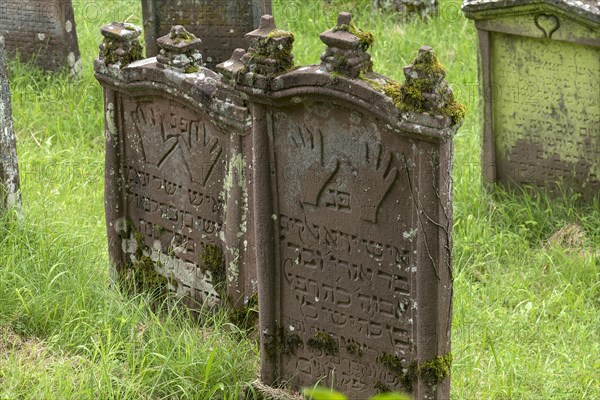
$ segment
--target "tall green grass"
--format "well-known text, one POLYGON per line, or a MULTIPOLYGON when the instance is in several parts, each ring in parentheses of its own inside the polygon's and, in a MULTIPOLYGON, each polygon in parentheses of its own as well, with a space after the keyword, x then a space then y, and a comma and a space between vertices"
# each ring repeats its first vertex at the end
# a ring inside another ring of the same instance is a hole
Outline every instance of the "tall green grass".
MULTIPOLYGON (((225 314, 201 315, 198 322, 170 303, 156 310, 145 296, 125 297, 109 285, 103 206, 103 109, 101 88, 93 77, 92 63, 101 40, 99 26, 117 19, 140 24, 140 1, 129 0, 116 1, 74 1, 84 72, 78 79, 48 74, 17 62, 10 63, 14 116, 17 133, 25 218, 21 221, 9 214, 0 221, 0 399, 157 398, 236 399, 243 388, 257 376, 258 362, 256 339, 229 323, 225 314)), ((476 36, 472 24, 460 15, 458 2, 443 2, 440 16, 428 22, 416 20, 401 23, 396 15, 382 15, 371 10, 369 1, 324 1, 278 0, 273 3, 278 27, 296 32, 295 55, 297 64, 317 63, 324 48, 317 35, 335 24, 338 11, 352 11, 356 25, 373 32, 377 40, 372 51, 376 71, 402 81, 402 67, 410 63, 423 43, 432 46, 448 70, 447 79, 470 111, 455 140, 454 199, 454 297, 452 399, 597 399, 600 393, 600 207, 598 203, 584 207, 569 193, 557 200, 550 200, 542 194, 520 193, 487 194, 481 187, 479 154, 480 128, 477 116, 476 36)))

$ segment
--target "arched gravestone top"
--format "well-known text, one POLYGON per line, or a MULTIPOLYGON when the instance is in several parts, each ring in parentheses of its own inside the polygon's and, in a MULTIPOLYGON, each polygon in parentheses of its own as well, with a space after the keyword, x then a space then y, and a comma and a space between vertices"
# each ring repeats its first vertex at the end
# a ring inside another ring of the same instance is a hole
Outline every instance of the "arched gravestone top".
POLYGON ((5 42, 4 38, 0 35, 0 211, 10 208, 20 208, 21 199, 17 157, 16 150, 16 143, 11 112, 11 103, 8 73, 6 62, 5 42))
POLYGON ((72 75, 78 74, 81 69, 80 55, 71 0, 3 0, 0 4, 0 34, 5 37, 7 51, 11 55, 18 53, 23 61, 33 60, 39 67, 52 71, 60 71, 68 67, 72 75))
POLYGON ((236 48, 245 48, 244 35, 257 27, 260 16, 271 13, 271 1, 265 0, 142 0, 147 57, 156 56, 159 50, 155 43, 158 38, 167 34, 173 25, 181 25, 202 40, 201 52, 205 63, 208 68, 213 69, 215 65, 228 59, 236 48))
POLYGON ((464 0, 462 8, 469 18, 471 13, 476 13, 481 11, 504 10, 516 7, 529 6, 537 6, 544 4, 563 10, 569 14, 579 16, 593 22, 600 23, 600 3, 596 0, 505 0, 464 0))
POLYGON ((236 100, 236 93, 220 88, 221 78, 217 73, 200 66, 199 40, 179 25, 157 41, 163 52, 156 58, 142 59, 138 39, 142 29, 126 23, 113 23, 101 28, 105 40, 100 47, 100 58, 95 61, 95 73, 105 90, 106 150, 105 202, 110 259, 113 269, 122 280, 144 268, 163 277, 160 281, 171 286, 193 310, 204 305, 213 306, 222 302, 224 296, 234 304, 243 305, 252 299, 253 268, 245 267, 252 239, 246 235, 246 226, 252 219, 244 209, 244 199, 248 199, 243 173, 245 166, 243 138, 250 129, 248 111, 241 100, 236 100))
POLYGON ((463 10, 468 18, 473 19, 478 32, 479 49, 480 95, 483 101, 482 113, 483 139, 483 172, 486 182, 500 184, 505 187, 538 186, 560 194, 561 190, 556 190, 559 183, 567 190, 579 193, 586 199, 598 198, 600 191, 600 5, 596 0, 563 0, 513 1, 468 0, 463 3, 463 10))
POLYGON ((290 67, 292 34, 277 29, 270 15, 262 18, 260 28, 248 34, 249 51, 217 66, 229 82, 248 96, 253 120, 253 172, 255 231, 261 334, 261 382, 255 388, 269 398, 286 399, 290 396, 264 388, 282 386, 293 391, 319 384, 342 391, 353 400, 362 400, 382 390, 410 391, 415 399, 448 399, 449 393, 451 298, 451 191, 452 139, 462 119, 449 117, 443 110, 454 102, 442 69, 429 46, 422 46, 414 62, 403 70, 407 79, 402 85, 374 72, 368 50, 373 38, 353 25, 348 13, 340 13, 337 26, 319 36, 327 46, 319 65, 290 67), (426 373, 434 365, 440 368, 436 379, 426 373))

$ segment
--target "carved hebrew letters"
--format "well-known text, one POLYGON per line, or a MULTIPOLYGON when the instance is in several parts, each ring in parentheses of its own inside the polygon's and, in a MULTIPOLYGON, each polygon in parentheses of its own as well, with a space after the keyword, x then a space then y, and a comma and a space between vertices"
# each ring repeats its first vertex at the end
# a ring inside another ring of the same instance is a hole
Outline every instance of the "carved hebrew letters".
POLYGON ((199 266, 205 244, 219 244, 223 223, 223 209, 224 203, 222 190, 225 171, 225 137, 212 124, 190 109, 174 101, 153 97, 126 100, 124 107, 125 124, 129 133, 124 139, 124 157, 123 168, 127 214, 131 220, 135 229, 143 235, 145 245, 152 249, 154 259, 171 258, 172 271, 163 271, 178 281, 195 289, 196 275, 203 276, 199 266), (186 273, 180 271, 176 266, 192 271, 192 277, 185 278, 186 273))
POLYGON ((496 88, 492 94, 494 113, 494 125, 498 179, 503 182, 518 182, 547 186, 557 181, 564 180, 577 190, 582 190, 593 195, 600 190, 600 102, 600 84, 598 78, 600 67, 600 48, 556 41, 542 41, 537 39, 494 33, 492 37, 492 56, 495 60, 492 78, 496 88), (525 73, 533 68, 531 64, 537 65, 535 77, 525 73), (513 55, 509 58, 503 56, 509 52, 513 55), (562 78, 557 80, 559 74, 562 78))
POLYGON ((309 108, 281 111, 274 114, 275 137, 274 141, 277 189, 277 257, 280 270, 281 299, 280 324, 287 333, 299 335, 304 345, 282 357, 283 376, 292 377, 295 387, 310 386, 322 378, 321 383, 351 390, 351 394, 372 392, 374 384, 379 381, 391 387, 400 386, 399 379, 375 360, 384 352, 399 354, 405 359, 411 359, 414 344, 411 337, 416 319, 412 306, 414 262, 413 252, 418 230, 413 209, 409 180, 413 173, 405 161, 414 159, 413 149, 409 143, 401 144, 357 112, 337 109, 321 102, 309 108), (332 336, 336 349, 331 355, 325 350, 308 344, 318 331, 332 336), (393 151, 383 149, 381 136, 396 143, 393 151), (336 117, 347 113, 353 115, 352 122, 336 117), (414 232, 415 236, 406 236, 402 232, 414 232))

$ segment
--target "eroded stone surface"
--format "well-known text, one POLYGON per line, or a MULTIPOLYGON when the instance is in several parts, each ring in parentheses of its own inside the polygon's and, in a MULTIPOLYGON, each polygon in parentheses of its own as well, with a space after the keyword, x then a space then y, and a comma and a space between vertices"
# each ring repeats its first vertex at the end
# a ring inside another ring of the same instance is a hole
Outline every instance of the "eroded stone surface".
POLYGON ((33 61, 42 68, 52 71, 59 71, 67 67, 73 75, 79 73, 81 69, 80 55, 71 0, 3 0, 0 4, 0 35, 5 36, 7 52, 11 55, 18 53, 23 61, 33 61))
POLYGON ((560 181, 568 189, 578 192, 588 199, 597 197, 600 192, 600 11, 595 1, 581 1, 547 0, 534 4, 530 2, 470 1, 463 3, 463 9, 469 18, 475 19, 479 34, 482 78, 480 91, 484 101, 483 115, 484 137, 484 175, 489 182, 497 182, 505 186, 534 185, 554 190, 560 181))
POLYGON ((245 34, 258 27, 259 19, 263 14, 271 13, 271 2, 260 0, 245 0, 223 1, 201 0, 151 0, 142 2, 144 17, 144 23, 147 52, 148 57, 157 55, 159 50, 156 46, 156 40, 160 37, 168 34, 172 26, 181 25, 203 41, 201 50, 207 67, 213 69, 215 65, 229 59, 233 51, 237 48, 246 48, 245 34))
POLYGON ((20 209, 21 199, 18 166, 16 148, 16 142, 11 111, 11 104, 10 91, 6 59, 5 43, 4 39, 0 34, 0 212, 8 208, 15 208, 20 209))

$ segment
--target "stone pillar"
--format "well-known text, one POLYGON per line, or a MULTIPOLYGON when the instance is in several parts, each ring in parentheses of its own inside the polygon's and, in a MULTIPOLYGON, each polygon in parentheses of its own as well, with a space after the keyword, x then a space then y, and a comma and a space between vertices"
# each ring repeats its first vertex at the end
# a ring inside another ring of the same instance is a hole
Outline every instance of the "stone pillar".
POLYGON ((0 35, 0 213, 7 209, 14 208, 20 211, 21 205, 21 200, 20 185, 16 147, 16 142, 11 112, 11 101, 7 67, 6 62, 5 39, 0 35))

